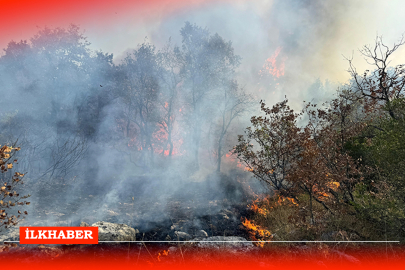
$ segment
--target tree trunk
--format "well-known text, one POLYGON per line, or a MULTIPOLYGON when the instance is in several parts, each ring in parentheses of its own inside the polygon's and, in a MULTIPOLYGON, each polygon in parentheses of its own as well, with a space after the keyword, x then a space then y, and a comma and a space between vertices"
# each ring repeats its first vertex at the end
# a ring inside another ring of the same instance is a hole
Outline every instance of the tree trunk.
POLYGON ((221 169, 221 160, 222 156, 221 154, 222 148, 221 141, 220 139, 220 143, 218 147, 217 160, 217 172, 219 173, 221 169))
POLYGON ((194 162, 193 166, 196 171, 200 170, 199 169, 199 150, 201 135, 201 123, 198 121, 196 121, 196 125, 195 125, 193 137, 194 157, 194 162))
POLYGON ((315 223, 313 213, 313 200, 312 189, 311 187, 310 198, 310 221, 311 225, 314 225, 315 223))
POLYGON ((173 152, 174 147, 173 143, 171 139, 171 133, 169 133, 168 142, 169 140, 169 155, 167 156, 171 157, 173 152))
POLYGON ((130 135, 129 136, 130 122, 129 116, 127 120, 126 131, 126 135, 128 139, 130 135))

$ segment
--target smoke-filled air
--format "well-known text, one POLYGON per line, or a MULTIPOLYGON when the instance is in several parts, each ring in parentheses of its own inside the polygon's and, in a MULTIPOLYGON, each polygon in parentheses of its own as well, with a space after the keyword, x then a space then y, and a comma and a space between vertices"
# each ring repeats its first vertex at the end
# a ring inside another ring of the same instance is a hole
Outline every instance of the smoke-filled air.
POLYGON ((404 74, 404 19, 400 1, 337 1, 303 0, 239 1, 153 1, 149 4, 141 1, 97 2, 76 9, 66 4, 49 12, 33 6, 32 15, 19 14, 16 6, 10 5, 9 24, 2 22, 0 66, 0 135, 1 173, 0 232, 4 235, 12 226, 76 226, 100 222, 121 223, 138 230, 145 240, 189 239, 211 236, 240 236, 252 240, 394 240, 405 237, 403 186, 404 74))

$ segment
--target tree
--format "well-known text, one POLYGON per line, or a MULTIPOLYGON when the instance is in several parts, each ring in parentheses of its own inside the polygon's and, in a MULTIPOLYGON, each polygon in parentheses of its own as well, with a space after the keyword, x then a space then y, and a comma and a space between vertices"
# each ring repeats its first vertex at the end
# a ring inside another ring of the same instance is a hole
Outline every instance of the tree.
POLYGON ((246 137, 239 135, 239 144, 234 148, 239 158, 259 180, 265 183, 272 189, 278 191, 280 195, 289 197, 299 201, 300 194, 306 194, 309 198, 309 209, 310 223, 315 224, 313 209, 313 200, 318 203, 331 214, 335 214, 336 210, 343 205, 351 205, 354 201, 353 193, 356 185, 363 179, 357 160, 353 159, 346 149, 346 144, 353 138, 361 133, 364 124, 352 121, 353 107, 345 102, 350 101, 341 97, 332 101, 329 107, 315 109, 317 105, 309 104, 299 113, 295 113, 287 104, 287 100, 276 104, 270 109, 265 107, 265 103, 261 101, 261 107, 266 116, 252 117, 251 122, 253 126, 246 129, 246 137), (305 120, 306 124, 301 127, 297 124, 298 120, 305 120))
POLYGON ((201 138, 202 127, 206 124, 205 115, 212 111, 212 105, 218 97, 218 90, 233 79, 233 73, 240 63, 240 57, 235 55, 231 42, 226 42, 217 34, 210 36, 208 30, 186 22, 185 26, 181 29, 182 41, 182 52, 184 60, 184 66, 182 70, 182 75, 184 79, 184 90, 186 97, 186 102, 188 105, 188 122, 191 128, 191 144, 194 154, 194 167, 197 171, 199 167, 199 150, 201 138))
POLYGON ((331 179, 338 184, 340 193, 336 193, 333 189, 329 189, 337 203, 341 200, 339 196, 343 196, 343 202, 348 203, 353 202, 353 191, 355 186, 361 178, 361 173, 358 166, 358 161, 351 156, 347 148, 347 144, 362 133, 367 126, 368 120, 368 115, 366 111, 362 111, 359 117, 358 112, 360 104, 343 93, 331 101, 325 109, 319 108, 315 110, 316 105, 308 104, 304 110, 309 119, 307 127, 311 137, 316 144, 320 157, 325 165, 325 169, 329 179, 331 179))
POLYGON ((180 71, 183 69, 184 63, 179 47, 172 47, 169 40, 169 42, 158 54, 159 66, 163 69, 159 72, 160 84, 160 106, 162 110, 162 122, 159 123, 167 134, 167 143, 169 147, 167 155, 171 157, 173 153, 174 146, 173 141, 173 132, 176 121, 176 117, 181 109, 180 105, 179 96, 181 89, 183 80, 180 71))
POLYGON ((161 116, 159 113, 157 104, 159 91, 159 87, 158 74, 160 71, 154 46, 147 43, 143 43, 134 51, 125 58, 121 66, 122 71, 125 73, 125 79, 122 83, 122 90, 121 95, 122 101, 125 105, 124 115, 126 119, 126 126, 127 136, 130 136, 131 124, 135 126, 133 130, 138 149, 143 153, 143 162, 145 166, 152 166, 154 153, 154 143, 153 134, 156 132, 158 123, 161 122, 161 116))
POLYGON ((392 105, 392 101, 403 96, 405 85, 405 71, 403 63, 393 68, 389 67, 391 56, 397 49, 405 43, 403 35, 399 42, 393 45, 391 49, 383 43, 382 37, 377 37, 373 47, 365 45, 360 51, 365 58, 368 64, 372 65, 375 69, 372 71, 366 70, 362 76, 358 74, 356 69, 353 64, 351 59, 347 59, 349 63, 349 71, 355 83, 355 92, 359 92, 368 102, 375 103, 382 103, 386 108, 389 114, 392 118, 396 118, 392 105))
POLYGON ((363 163, 371 169, 364 181, 356 188, 355 193, 356 200, 354 204, 359 218, 364 224, 371 224, 375 235, 387 238, 387 235, 397 239, 404 236, 403 230, 405 222, 405 215, 403 210, 405 202, 403 195, 405 188, 403 176, 404 172, 403 157, 404 159, 403 135, 405 130, 404 119, 404 101, 405 73, 403 63, 393 67, 389 65, 394 53, 405 43, 403 35, 400 40, 391 47, 385 45, 381 37, 377 37, 373 46, 364 46, 360 51, 365 57, 368 64, 372 65, 373 71, 366 70, 362 76, 358 75, 351 58, 349 60, 349 71, 352 76, 354 83, 352 90, 355 94, 359 94, 364 106, 370 117, 367 123, 367 129, 350 144, 350 150, 353 155, 361 158, 363 163))
POLYGON ((234 150, 240 160, 245 163, 249 170, 259 180, 265 183, 272 189, 288 194, 292 185, 287 180, 288 173, 293 163, 293 160, 297 158, 302 148, 300 140, 301 131, 297 124, 297 120, 300 115, 295 113, 288 105, 286 99, 285 101, 275 104, 270 110, 263 101, 260 102, 261 108, 266 117, 258 116, 253 116, 251 119, 252 126, 247 128, 245 132, 245 136, 239 134, 238 143, 234 150))
MULTIPOLYGON (((234 150, 253 174, 272 189, 277 190, 280 196, 285 196, 295 199, 294 207, 299 206, 299 211, 281 205, 267 203, 269 208, 277 207, 291 215, 284 220, 299 229, 304 225, 312 238, 322 237, 323 233, 339 230, 348 233, 348 238, 380 240, 397 239, 404 237, 405 217, 403 192, 405 191, 403 157, 405 157, 403 143, 405 106, 403 89, 405 84, 403 65, 399 65, 394 68, 388 66, 390 57, 395 50, 404 43, 403 39, 391 49, 384 45, 381 40, 377 40, 375 47, 365 46, 362 52, 377 69, 372 72, 366 71, 363 77, 359 76, 349 59, 350 69, 353 79, 352 84, 338 91, 337 97, 321 106, 309 103, 298 115, 289 108, 286 101, 276 104, 269 110, 262 101, 262 110, 266 116, 254 116, 251 120, 252 126, 246 130, 246 136, 239 136, 239 143, 234 150)), ((267 215, 265 219, 273 219, 277 216, 267 215)), ((266 214, 266 209, 262 209, 262 213, 266 214)))
POLYGON ((253 103, 253 98, 244 91, 244 89, 240 88, 236 81, 231 81, 228 86, 224 86, 222 90, 222 98, 218 99, 220 100, 218 108, 219 108, 218 122, 216 123, 218 127, 219 131, 217 135, 217 152, 216 150, 217 158, 217 172, 220 172, 221 168, 221 164, 223 155, 227 152, 223 150, 224 142, 233 121, 244 114, 251 107, 253 103))
MULTIPOLYGON (((5 55, 0 58, 1 80, 4 86, 2 90, 3 98, 1 104, 3 114, 15 114, 6 121, 0 121, 0 135, 7 144, 18 139, 22 149, 20 156, 26 157, 26 161, 22 165, 25 171, 29 172, 32 178, 40 178, 45 174, 54 177, 63 177, 73 173, 75 165, 86 156, 89 146, 88 142, 104 139, 109 135, 99 131, 106 115, 105 109, 116 97, 116 80, 117 69, 112 62, 112 54, 89 50, 89 43, 79 27, 72 25, 67 28, 42 28, 30 41, 10 42, 5 51, 5 55), (11 100, 15 94, 21 96, 18 103, 5 101, 11 100)), ((92 144, 91 149, 95 150, 96 144, 92 144)))

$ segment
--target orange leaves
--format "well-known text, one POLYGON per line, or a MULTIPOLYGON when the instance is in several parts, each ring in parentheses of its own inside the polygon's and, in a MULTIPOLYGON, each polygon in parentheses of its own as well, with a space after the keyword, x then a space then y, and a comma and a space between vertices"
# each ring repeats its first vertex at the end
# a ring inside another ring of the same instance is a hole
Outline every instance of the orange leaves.
MULTIPOLYGON (((20 148, 19 147, 15 148, 7 146, 8 145, 3 145, 0 149, 0 168, 1 172, 5 172, 9 169, 11 169, 13 168, 13 164, 11 163, 7 163, 14 153, 15 152, 20 150, 20 148)), ((12 162, 16 163, 17 161, 16 159, 12 162)))
POLYGON ((338 182, 331 181, 333 182, 329 182, 327 185, 328 187, 334 191, 338 191, 336 190, 340 187, 340 183, 338 182))
MULTIPOLYGON (((25 196, 21 196, 17 193, 15 189, 17 184, 22 184, 21 178, 25 175, 16 171, 11 177, 8 183, 4 183, 4 185, 0 187, 0 230, 3 228, 8 228, 11 226, 17 225, 21 218, 22 211, 16 209, 17 216, 15 215, 8 215, 7 211, 12 207, 19 206, 27 205, 30 203, 22 200, 28 198, 29 195, 25 196)), ((15 152, 20 150, 19 146, 16 148, 5 145, 0 148, 0 169, 1 173, 5 173, 9 170, 13 169, 14 165, 12 164, 17 163, 17 159, 13 159, 13 163, 9 162, 8 162, 15 152)), ((28 214, 25 210, 24 213, 26 215, 28 214)))
POLYGON ((245 163, 248 171, 252 172, 256 178, 268 185, 275 190, 285 190, 289 187, 286 181, 288 170, 299 152, 301 146, 302 136, 302 130, 297 125, 300 114, 296 114, 288 105, 288 101, 285 100, 276 104, 271 108, 267 108, 263 100, 261 103, 261 110, 265 113, 265 117, 261 116, 251 118, 252 127, 247 128, 245 137, 242 135, 238 137, 238 145, 234 147, 234 151, 237 155, 241 162, 245 163))

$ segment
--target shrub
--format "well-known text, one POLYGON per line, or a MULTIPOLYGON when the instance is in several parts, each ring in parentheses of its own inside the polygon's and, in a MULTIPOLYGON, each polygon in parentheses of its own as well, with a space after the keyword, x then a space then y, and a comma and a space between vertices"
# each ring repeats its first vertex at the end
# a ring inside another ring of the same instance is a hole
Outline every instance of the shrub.
POLYGON ((31 204, 24 200, 31 196, 29 195, 21 196, 18 192, 22 184, 24 184, 22 180, 25 174, 18 172, 13 172, 13 168, 17 161, 14 157, 15 153, 21 149, 19 147, 15 148, 6 145, 2 146, 0 144, 0 172, 1 170, 0 179, 0 230, 9 228, 18 224, 28 213, 25 211, 20 210, 20 207, 31 204))

